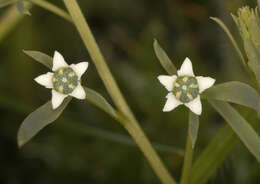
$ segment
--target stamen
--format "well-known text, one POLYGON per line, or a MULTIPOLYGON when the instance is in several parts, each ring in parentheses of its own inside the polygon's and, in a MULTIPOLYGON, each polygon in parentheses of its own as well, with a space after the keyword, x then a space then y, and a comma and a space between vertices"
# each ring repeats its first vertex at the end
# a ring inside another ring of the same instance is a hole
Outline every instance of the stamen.
POLYGON ((193 98, 193 96, 189 93, 186 94, 191 101, 193 98))
POLYGON ((183 82, 187 82, 188 78, 189 77, 184 77, 183 80, 183 82))
POLYGON ((176 82, 175 81, 175 86, 178 87, 180 87, 180 84, 176 82))
POLYGON ((176 94, 176 98, 179 99, 180 99, 181 94, 182 96, 182 91, 178 91, 176 94))

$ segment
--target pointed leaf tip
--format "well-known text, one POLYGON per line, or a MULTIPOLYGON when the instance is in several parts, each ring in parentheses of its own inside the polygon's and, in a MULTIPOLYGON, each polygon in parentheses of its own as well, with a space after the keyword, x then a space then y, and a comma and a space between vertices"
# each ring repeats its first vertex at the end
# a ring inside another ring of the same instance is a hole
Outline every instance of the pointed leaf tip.
POLYGON ((171 75, 173 75, 177 73, 177 70, 175 66, 169 58, 165 51, 162 48, 156 39, 154 39, 154 45, 153 43, 155 53, 163 68, 171 75))
POLYGON ((71 99, 69 96, 68 98, 64 100, 64 101, 60 107, 54 110, 53 111, 52 106, 51 101, 50 101, 43 105, 33 112, 27 116, 23 122, 22 123, 18 131, 17 137, 17 141, 19 148, 20 148, 30 140, 41 130, 46 126, 54 121, 59 117, 70 101, 71 99))
POLYGON ((52 57, 51 57, 48 55, 38 51, 28 50, 23 50, 24 53, 35 60, 42 64, 50 69, 52 69, 53 61, 52 57))

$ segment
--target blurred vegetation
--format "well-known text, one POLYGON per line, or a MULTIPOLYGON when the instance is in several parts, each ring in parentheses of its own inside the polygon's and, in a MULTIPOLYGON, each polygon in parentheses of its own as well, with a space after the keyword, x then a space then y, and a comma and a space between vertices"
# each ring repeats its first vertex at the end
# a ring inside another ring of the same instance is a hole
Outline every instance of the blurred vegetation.
MULTIPOLYGON (((160 183, 140 151, 127 137, 125 130, 114 120, 91 104, 73 100, 56 122, 46 128, 21 150, 17 148, 16 135, 19 126, 26 115, 50 99, 50 91, 36 84, 32 79, 48 70, 22 53, 23 49, 38 50, 51 55, 57 50, 63 54, 68 63, 86 60, 90 61, 89 69, 84 77, 85 85, 97 91, 110 100, 101 81, 75 28, 68 22, 38 7, 34 6, 30 11, 32 15, 21 18, 18 23, 5 37, 0 39, 0 113, 1 117, 0 126, 0 183, 8 184, 51 183, 137 183, 160 183)), ((126 0, 122 1, 118 0, 103 1, 99 0, 79 0, 82 10, 86 16, 96 38, 120 87, 150 140, 167 146, 159 146, 158 151, 164 162, 174 176, 179 179, 183 159, 182 155, 185 145, 186 131, 188 124, 188 109, 180 107, 170 113, 163 113, 161 109, 164 105, 166 92, 156 79, 159 74, 166 74, 155 57, 152 45, 153 38, 157 38, 175 64, 178 68, 186 56, 190 57, 193 62, 195 74, 216 78, 218 83, 234 80, 248 82, 244 71, 231 44, 223 32, 209 17, 211 16, 220 17, 238 37, 239 34, 229 13, 236 13, 237 9, 243 5, 255 6, 255 1, 247 1, 235 0, 228 1, 176 0, 150 1, 126 0)), ((236 148, 208 183, 219 183, 254 184, 260 181, 260 167, 253 157, 241 143, 236 148)), ((225 123, 222 119, 207 103, 203 101, 203 113, 200 117, 200 129, 194 159, 207 145, 217 132, 225 123)), ((9 7, 0 10, 0 16, 4 16, 9 7)), ((58 6, 64 8, 62 1, 52 1, 58 6)), ((7 21, 0 25, 0 29, 8 25, 7 21)), ((255 129, 260 132, 260 124, 255 129)))

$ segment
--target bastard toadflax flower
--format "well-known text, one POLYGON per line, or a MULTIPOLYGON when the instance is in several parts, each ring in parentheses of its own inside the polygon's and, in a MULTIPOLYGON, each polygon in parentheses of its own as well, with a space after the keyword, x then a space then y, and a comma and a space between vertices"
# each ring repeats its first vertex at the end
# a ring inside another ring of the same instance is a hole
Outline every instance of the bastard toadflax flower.
POLYGON ((160 82, 169 92, 167 96, 166 95, 167 100, 165 105, 163 109, 164 113, 170 111, 174 109, 178 106, 183 104, 187 107, 194 113, 198 115, 200 115, 202 111, 202 107, 200 97, 200 93, 209 88, 215 83, 215 79, 209 77, 195 76, 193 72, 192 64, 189 58, 186 58, 183 63, 180 69, 180 70, 177 71, 177 75, 167 76, 169 75, 162 75, 158 76, 158 78, 160 82))
POLYGON ((68 65, 61 54, 59 52, 55 51, 53 59, 53 64, 52 71, 54 72, 49 72, 45 74, 41 75, 34 79, 36 82, 48 88, 52 89, 52 105, 53 109, 55 109, 59 107, 67 96, 71 96, 76 98, 79 99, 85 99, 86 96, 84 88, 81 85, 81 76, 84 74, 88 67, 88 62, 80 62, 82 63, 68 65))

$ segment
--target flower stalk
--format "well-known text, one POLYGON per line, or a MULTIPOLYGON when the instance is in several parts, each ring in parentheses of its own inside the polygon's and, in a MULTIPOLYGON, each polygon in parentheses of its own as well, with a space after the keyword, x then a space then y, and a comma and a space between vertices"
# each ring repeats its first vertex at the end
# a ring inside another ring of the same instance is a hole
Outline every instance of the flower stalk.
POLYGON ((102 80, 112 99, 119 110, 123 115, 118 119, 125 128, 134 139, 142 151, 149 162, 154 171, 161 181, 162 183, 167 184, 176 184, 176 183, 162 162, 144 133, 127 104, 114 78, 107 65, 103 56, 87 23, 84 17, 76 0, 63 0, 81 37, 93 61, 102 80))

